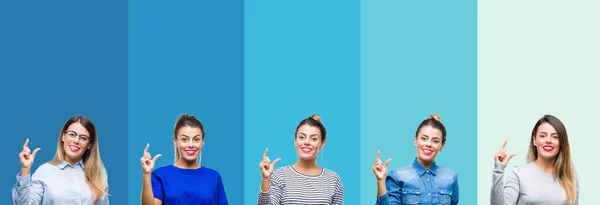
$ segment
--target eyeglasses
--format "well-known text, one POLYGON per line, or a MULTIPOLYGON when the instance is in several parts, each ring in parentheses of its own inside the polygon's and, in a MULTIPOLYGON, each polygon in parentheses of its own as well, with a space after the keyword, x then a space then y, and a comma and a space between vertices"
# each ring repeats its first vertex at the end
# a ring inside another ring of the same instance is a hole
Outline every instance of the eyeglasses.
POLYGON ((89 136, 85 135, 78 135, 75 131, 70 130, 63 132, 66 134, 69 139, 73 140, 77 138, 79 136, 79 142, 82 143, 87 143, 92 140, 91 139, 89 136))

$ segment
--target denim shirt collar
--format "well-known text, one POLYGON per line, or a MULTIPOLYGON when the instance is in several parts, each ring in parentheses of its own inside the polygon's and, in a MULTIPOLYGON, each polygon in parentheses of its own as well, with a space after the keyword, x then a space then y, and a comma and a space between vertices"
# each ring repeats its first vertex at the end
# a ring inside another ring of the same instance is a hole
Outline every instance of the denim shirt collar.
POLYGON ((415 160, 413 162, 412 166, 419 175, 419 176, 423 176, 428 170, 434 175, 438 175, 437 174, 438 167, 435 162, 429 168, 429 169, 424 168, 417 160, 416 157, 415 160))
POLYGON ((75 163, 75 166, 72 166, 68 163, 64 161, 62 161, 59 165, 58 163, 58 168, 62 170, 68 166, 75 167, 79 165, 83 170, 84 166, 84 165, 81 160, 79 162, 75 163))

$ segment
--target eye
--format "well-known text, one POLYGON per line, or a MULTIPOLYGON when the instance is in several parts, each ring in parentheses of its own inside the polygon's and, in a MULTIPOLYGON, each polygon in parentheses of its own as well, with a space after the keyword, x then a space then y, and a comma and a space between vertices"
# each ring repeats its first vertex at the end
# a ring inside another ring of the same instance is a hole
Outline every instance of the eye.
POLYGON ((80 139, 87 142, 89 139, 89 137, 84 135, 82 135, 81 134, 80 139))
POLYGON ((439 140, 433 140, 434 143, 439 143, 439 140))
POLYGON ((427 138, 425 137, 421 137, 421 140, 425 141, 427 138))
POLYGON ((182 141, 183 142, 187 142, 187 138, 182 138, 181 142, 182 141))
POLYGON ((554 135, 553 137, 554 139, 558 139, 559 138, 558 135, 554 135))
POLYGON ((540 135, 539 137, 543 139, 543 138, 547 137, 544 135, 540 135))
POLYGON ((201 141, 200 140, 199 138, 195 138, 194 141, 195 142, 197 143, 201 141))
POLYGON ((317 141, 319 139, 315 137, 314 137, 310 139, 313 141, 317 141))
POLYGON ((297 138, 301 139, 304 139, 304 136, 300 136, 297 138))

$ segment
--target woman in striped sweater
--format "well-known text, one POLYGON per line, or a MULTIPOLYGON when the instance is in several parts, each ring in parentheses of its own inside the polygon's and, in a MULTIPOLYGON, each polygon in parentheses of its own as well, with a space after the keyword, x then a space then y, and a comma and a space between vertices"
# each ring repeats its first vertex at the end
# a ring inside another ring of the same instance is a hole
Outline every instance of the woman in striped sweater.
POLYGON ((338 175, 333 171, 320 167, 315 163, 320 150, 324 148, 326 140, 326 130, 321 121, 319 116, 315 114, 301 121, 297 127, 294 138, 294 143, 299 158, 297 162, 290 166, 284 166, 274 171, 275 164, 281 159, 276 159, 272 162, 267 156, 268 148, 264 151, 263 158, 259 165, 262 175, 262 182, 258 200, 259 205, 301 204, 325 204, 332 205, 343 204, 344 196, 344 188, 338 175))

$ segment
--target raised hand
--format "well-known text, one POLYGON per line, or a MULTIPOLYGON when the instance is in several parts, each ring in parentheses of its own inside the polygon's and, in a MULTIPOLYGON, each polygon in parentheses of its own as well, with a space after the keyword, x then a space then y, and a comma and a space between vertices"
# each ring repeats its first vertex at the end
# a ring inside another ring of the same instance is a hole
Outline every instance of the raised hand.
POLYGON ((495 154, 494 159, 495 163, 501 163, 505 165, 507 165, 509 160, 513 157, 517 155, 513 153, 507 156, 505 147, 507 143, 507 140, 505 140, 502 145, 499 151, 495 154))
POLYGON ((385 165, 380 159, 380 152, 378 149, 378 152, 376 156, 376 161, 372 169, 378 181, 383 180, 384 180, 387 174, 387 170, 389 163, 392 159, 390 158, 385 161, 385 165))
POLYGON ((29 139, 26 139, 26 140, 23 146, 23 150, 19 153, 19 157, 21 165, 21 170, 22 168, 21 174, 22 176, 27 175, 29 174, 31 166, 32 166, 35 157, 40 148, 36 148, 32 153, 28 147, 29 139))
POLYGON ((160 154, 158 154, 154 156, 154 158, 153 159, 148 151, 149 147, 149 144, 147 144, 146 148, 145 148, 143 156, 140 160, 142 165, 142 169, 144 174, 150 174, 152 171, 155 165, 155 163, 158 157, 163 156, 160 154))
POLYGON ((263 178, 264 179, 269 179, 273 173, 274 172, 274 168, 277 162, 280 161, 280 158, 275 159, 272 163, 267 155, 268 151, 268 148, 266 148, 264 154, 263 153, 263 158, 259 165, 263 178))

